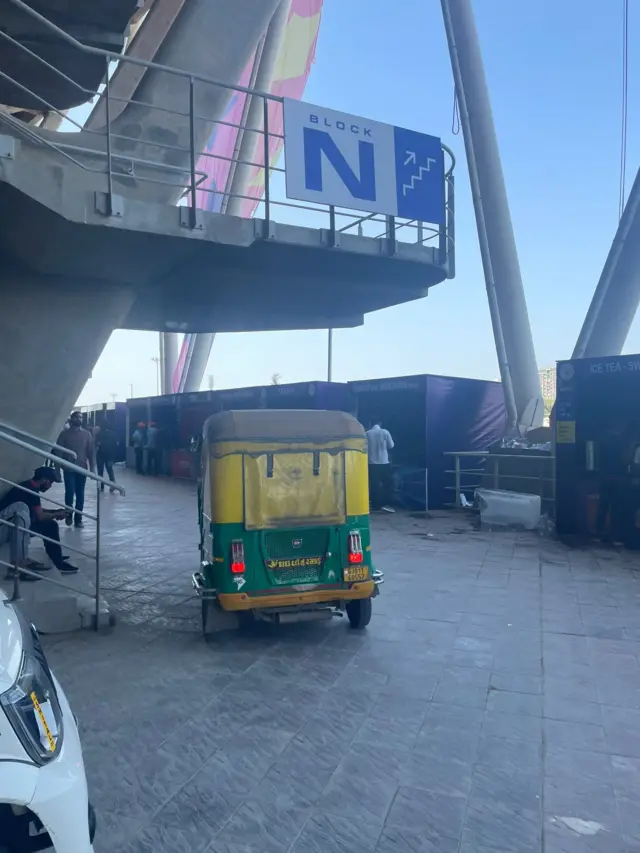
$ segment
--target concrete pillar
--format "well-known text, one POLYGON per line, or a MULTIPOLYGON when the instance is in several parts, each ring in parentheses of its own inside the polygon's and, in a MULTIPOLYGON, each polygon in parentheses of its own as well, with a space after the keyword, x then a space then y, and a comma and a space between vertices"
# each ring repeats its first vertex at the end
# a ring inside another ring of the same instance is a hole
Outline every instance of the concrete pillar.
MULTIPOLYGON (((15 275, 0 273, 0 352, 0 420, 22 428, 31 433, 54 441, 76 402, 111 333, 123 321, 133 302, 133 290, 94 280, 72 280, 49 277, 15 275)), ((33 455, 0 440, 0 476, 16 481, 26 478, 40 461, 33 455)), ((7 487, 0 482, 0 493, 7 487)))
POLYGON ((161 390, 162 394, 173 394, 173 379, 178 359, 178 335, 175 333, 160 333, 161 344, 160 349, 162 362, 161 365, 161 390))
MULTIPOLYGON (((251 162, 259 162, 258 152, 263 143, 263 99, 252 97, 246 119, 246 129, 241 136, 238 154, 238 162, 234 169, 232 163, 232 179, 229 189, 232 194, 222 211, 232 215, 240 215, 245 199, 233 197, 233 194, 246 195, 250 180, 254 167, 245 164, 251 162)), ((268 27, 255 80, 255 88, 260 91, 271 91, 277 58, 282 45, 291 8, 291 0, 282 0, 268 27)))
POLYGON ((185 370, 184 392, 198 392, 200 389, 211 351, 215 337, 215 333, 210 334, 205 334, 195 335, 192 344, 185 370))
MULTIPOLYGON (((263 142, 261 134, 263 127, 263 99, 250 97, 242 122, 248 130, 239 132, 234 158, 239 162, 231 164, 227 190, 233 195, 225 197, 222 204, 222 213, 239 216, 245 200, 239 196, 245 196, 255 167, 244 164, 259 161, 258 153, 263 142), (248 128, 254 128, 257 132, 251 132, 248 128)), ((291 8, 291 0, 281 0, 279 5, 268 27, 262 47, 252 87, 259 91, 270 92, 277 60, 282 45, 291 8)), ((215 334, 197 334, 194 342, 193 355, 187 366, 187 375, 185 379, 185 391, 199 391, 213 344, 215 334)))

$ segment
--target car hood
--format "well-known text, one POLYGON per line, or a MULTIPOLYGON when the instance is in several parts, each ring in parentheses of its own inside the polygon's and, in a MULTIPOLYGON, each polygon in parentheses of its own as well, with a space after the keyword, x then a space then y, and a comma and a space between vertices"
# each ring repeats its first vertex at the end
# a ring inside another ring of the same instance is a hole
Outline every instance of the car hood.
POLYGON ((17 615, 4 593, 0 589, 0 694, 6 691, 14 684, 19 671, 23 648, 23 639, 21 625, 17 615))

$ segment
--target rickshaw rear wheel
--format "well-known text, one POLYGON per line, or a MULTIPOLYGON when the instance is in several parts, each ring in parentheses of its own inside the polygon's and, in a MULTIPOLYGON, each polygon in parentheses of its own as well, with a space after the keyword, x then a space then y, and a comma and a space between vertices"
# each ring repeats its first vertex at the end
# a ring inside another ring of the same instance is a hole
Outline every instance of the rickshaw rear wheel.
POLYGON ((354 600, 347 603, 346 610, 350 624, 353 629, 361 630, 368 626, 371 620, 372 614, 372 602, 370 598, 364 599, 354 600))

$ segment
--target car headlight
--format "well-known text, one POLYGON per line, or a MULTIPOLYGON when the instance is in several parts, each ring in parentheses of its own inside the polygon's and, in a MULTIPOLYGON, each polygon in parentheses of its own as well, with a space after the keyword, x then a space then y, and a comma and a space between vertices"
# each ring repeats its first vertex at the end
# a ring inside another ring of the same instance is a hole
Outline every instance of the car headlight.
POLYGON ((0 703, 22 745, 34 762, 41 765, 51 761, 59 752, 62 746, 63 732, 62 715, 55 686, 43 654, 38 644, 30 650, 23 653, 19 675, 11 688, 0 696, 0 703))

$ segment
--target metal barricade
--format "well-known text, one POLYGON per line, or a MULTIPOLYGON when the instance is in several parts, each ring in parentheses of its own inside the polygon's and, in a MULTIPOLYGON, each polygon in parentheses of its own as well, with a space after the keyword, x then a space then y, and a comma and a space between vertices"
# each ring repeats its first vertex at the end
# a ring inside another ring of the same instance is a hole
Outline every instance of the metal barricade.
POLYGON ((553 513, 555 512, 555 457, 551 455, 507 454, 492 453, 488 451, 475 451, 455 452, 451 451, 443 454, 453 460, 453 468, 446 469, 445 473, 453 478, 453 483, 445 486, 448 492, 453 492, 453 501, 446 505, 460 508, 464 506, 461 495, 472 494, 478 488, 486 488, 509 491, 519 491, 539 495, 544 508, 553 513), (505 466, 511 460, 520 460, 517 467, 522 467, 522 472, 504 471, 505 466))

